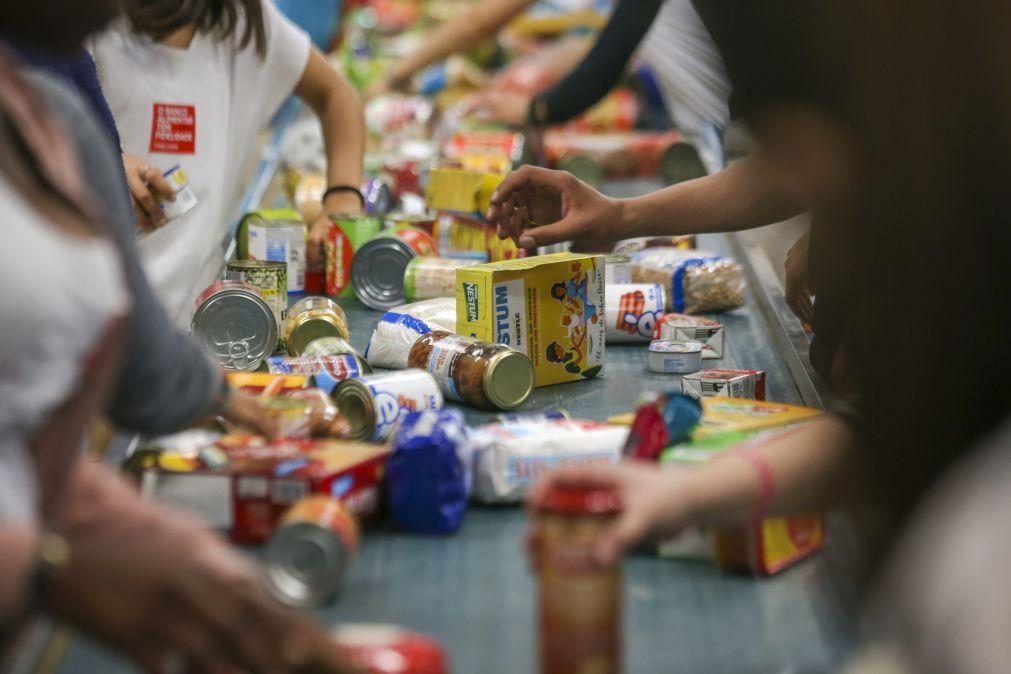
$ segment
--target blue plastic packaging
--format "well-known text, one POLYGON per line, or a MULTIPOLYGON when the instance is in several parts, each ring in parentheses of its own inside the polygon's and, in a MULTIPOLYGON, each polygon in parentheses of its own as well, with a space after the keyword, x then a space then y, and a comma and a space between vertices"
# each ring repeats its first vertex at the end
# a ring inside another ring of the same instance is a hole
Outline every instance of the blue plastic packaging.
POLYGON ((396 525, 407 531, 420 534, 443 535, 455 533, 462 524, 466 511, 470 485, 469 472, 461 457, 461 451, 466 448, 467 432, 463 415, 458 409, 444 409, 437 411, 414 412, 405 417, 394 436, 393 451, 387 465, 387 480, 391 518, 396 525))

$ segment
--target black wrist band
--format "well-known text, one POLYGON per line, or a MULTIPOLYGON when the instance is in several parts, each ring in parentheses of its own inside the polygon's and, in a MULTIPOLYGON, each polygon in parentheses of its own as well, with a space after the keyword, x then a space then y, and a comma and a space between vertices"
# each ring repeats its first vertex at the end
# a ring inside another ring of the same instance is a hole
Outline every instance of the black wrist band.
POLYGON ((351 185, 342 185, 344 184, 331 186, 325 191, 321 199, 324 204, 328 197, 334 194, 345 192, 352 193, 356 195, 360 201, 362 208, 365 209, 366 203, 365 198, 360 189, 351 185))

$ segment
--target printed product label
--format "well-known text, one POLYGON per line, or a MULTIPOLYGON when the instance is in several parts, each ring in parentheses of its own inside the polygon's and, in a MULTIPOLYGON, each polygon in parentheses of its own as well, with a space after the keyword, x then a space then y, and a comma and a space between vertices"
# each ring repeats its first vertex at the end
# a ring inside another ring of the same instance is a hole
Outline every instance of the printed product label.
POLYGON ((606 306, 607 322, 606 339, 613 342, 632 341, 647 341, 652 338, 657 322, 663 316, 665 299, 663 288, 659 285, 619 285, 608 288, 606 292, 606 306))
POLYGON ((248 228, 248 251, 250 259, 269 261, 286 262, 288 269, 288 291, 299 293, 304 291, 306 266, 306 244, 303 228, 298 223, 288 227, 266 226, 251 223, 248 228))
POLYGON ((326 249, 326 293, 333 297, 340 295, 351 286, 350 275, 351 263, 354 251, 347 235, 337 226, 333 226, 329 232, 326 249))
POLYGON ((436 382, 428 373, 415 370, 370 377, 367 382, 373 397, 376 416, 376 425, 372 440, 376 442, 383 442, 391 436, 401 417, 411 412, 441 409, 443 402, 443 396, 436 382))
POLYGON ((173 220, 186 214, 196 206, 198 201, 189 184, 188 176, 179 165, 167 171, 164 176, 176 192, 174 201, 161 202, 161 207, 168 220, 173 220))
POLYGON ((442 339, 435 343, 430 354, 427 365, 427 371, 433 375, 445 395, 454 401, 462 401, 453 378, 459 358, 463 355, 465 350, 476 341, 468 338, 451 336, 442 339))
POLYGON ((495 342, 523 352, 527 352, 527 327, 525 297, 525 285, 523 279, 516 279, 494 285, 493 291, 495 342))
POLYGON ((195 106, 174 104, 154 103, 151 139, 149 151, 153 153, 178 154, 195 154, 196 140, 196 115, 195 106))
POLYGON ((607 286, 618 284, 628 284, 632 283, 631 266, 627 263, 606 263, 605 270, 605 282, 607 286))
POLYGON ((464 293, 467 311, 467 320, 470 322, 477 322, 480 316, 479 309, 479 285, 471 283, 463 283, 464 293))

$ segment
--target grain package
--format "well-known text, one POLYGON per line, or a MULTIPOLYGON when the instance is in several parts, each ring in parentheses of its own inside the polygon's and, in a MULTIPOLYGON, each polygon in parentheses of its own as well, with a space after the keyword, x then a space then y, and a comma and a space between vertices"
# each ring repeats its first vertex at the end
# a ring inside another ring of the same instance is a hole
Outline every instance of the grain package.
POLYGON ((687 251, 672 247, 649 248, 631 254, 633 283, 658 283, 669 289, 667 300, 667 310, 679 313, 694 314, 732 310, 744 304, 745 279, 742 268, 732 259, 700 251, 687 251))
POLYGON ((457 332, 487 342, 505 344, 528 355, 534 364, 536 387, 595 377, 602 369, 605 349, 604 292, 604 259, 600 256, 559 253, 468 267, 457 270, 457 332))

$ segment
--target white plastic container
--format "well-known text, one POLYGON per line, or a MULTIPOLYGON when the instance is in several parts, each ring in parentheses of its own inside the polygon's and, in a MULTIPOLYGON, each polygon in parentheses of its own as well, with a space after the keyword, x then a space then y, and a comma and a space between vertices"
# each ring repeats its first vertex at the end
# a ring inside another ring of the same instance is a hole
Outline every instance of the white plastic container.
POLYGON ((665 374, 689 374, 697 372, 701 369, 704 344, 697 342, 674 342, 657 340, 650 343, 649 349, 648 364, 650 371, 665 374))

